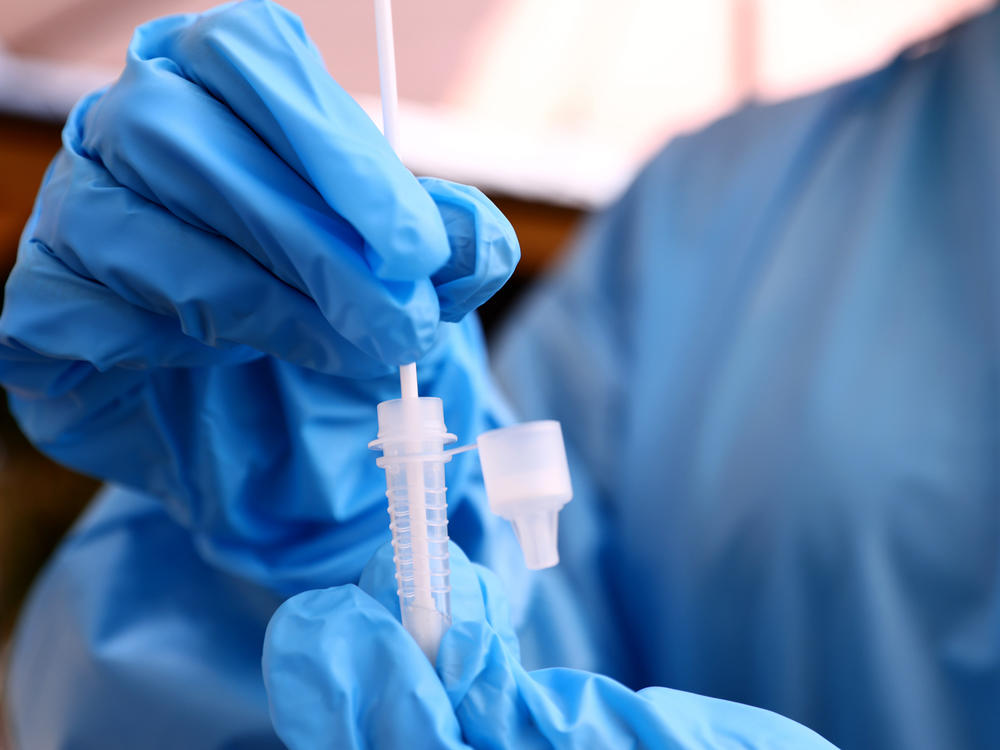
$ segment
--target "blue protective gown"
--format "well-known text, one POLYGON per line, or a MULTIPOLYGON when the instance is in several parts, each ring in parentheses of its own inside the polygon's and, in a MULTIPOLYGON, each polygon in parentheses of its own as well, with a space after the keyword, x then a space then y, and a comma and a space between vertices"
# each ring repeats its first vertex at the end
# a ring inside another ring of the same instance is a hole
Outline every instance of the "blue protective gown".
POLYGON ((766 707, 804 723, 843 748, 1000 748, 1000 75, 1000 12, 994 11, 948 33, 927 54, 905 53, 883 70, 810 97, 740 112, 700 132, 676 140, 649 164, 619 203, 586 226, 575 251, 510 322, 495 368, 524 416, 559 418, 570 445, 576 500, 563 512, 563 568, 572 579, 601 579, 586 609, 628 647, 593 666, 633 684, 662 684, 766 707))
MULTIPOLYGON (((452 536, 473 559, 488 563, 505 582, 526 665, 564 664, 606 673, 632 686, 663 685, 769 708, 806 724, 844 748, 986 748, 1000 745, 1000 531, 999 212, 995 206, 1000 177, 1000 15, 996 11, 953 31, 928 55, 906 55, 871 76, 789 103, 748 109, 666 147, 615 205, 589 222, 571 253, 514 316, 496 353, 496 373, 522 416, 561 419, 571 456, 576 499, 562 513, 560 568, 532 577, 521 571, 509 531, 487 515, 469 456, 451 466, 452 536)), ((113 747, 274 747, 259 663, 264 627, 285 594, 354 580, 387 534, 379 475, 358 436, 375 425, 363 407, 392 393, 390 381, 360 386, 335 403, 323 378, 265 358, 244 379, 221 372, 195 387, 216 390, 215 427, 193 448, 174 432, 186 458, 211 455, 214 434, 243 430, 246 444, 225 466, 196 461, 211 480, 240 488, 265 476, 272 445, 254 438, 276 428, 299 437, 279 462, 303 484, 268 486, 274 495, 297 490, 270 525, 253 516, 221 518, 217 508, 178 509, 143 491, 111 487, 100 496, 42 575, 21 620, 11 661, 9 701, 15 740, 31 738, 32 748, 89 747, 101 736, 113 747), (223 415, 277 387, 283 403, 262 405, 248 422, 229 424, 223 415)), ((472 321, 447 333, 450 355, 429 370, 428 394, 446 398, 446 422, 464 440, 508 418, 475 367, 483 349, 472 321)), ((26 399, 11 403, 24 425, 44 423, 51 452, 72 465, 99 466, 101 458, 26 399)))

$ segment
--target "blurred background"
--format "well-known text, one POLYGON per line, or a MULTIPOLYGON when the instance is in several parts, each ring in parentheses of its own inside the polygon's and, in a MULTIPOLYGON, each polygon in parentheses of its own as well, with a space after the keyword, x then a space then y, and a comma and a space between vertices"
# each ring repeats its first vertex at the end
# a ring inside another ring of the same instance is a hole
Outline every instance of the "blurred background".
MULTIPOLYGON (((482 311, 488 330, 565 245, 580 217, 613 199, 644 161, 675 133, 694 129, 742 105, 798 95, 880 67, 909 45, 931 43, 935 34, 992 4, 983 0, 675 0, 410 0, 394 4, 401 103, 401 156, 413 171, 477 184, 495 199, 518 231, 525 257, 513 282, 482 311)), ((34 0, 0 5, 0 282, 13 265, 18 237, 46 165, 58 147, 61 122, 78 96, 116 78, 133 26, 160 15, 203 10, 214 3, 194 0, 34 0)), ((94 491, 96 482, 61 469, 32 450, 0 405, 0 645, 6 640, 31 579, 94 491)), ((369 0, 290 0, 284 4, 299 14, 322 52, 331 73, 379 120, 373 13, 369 0)))

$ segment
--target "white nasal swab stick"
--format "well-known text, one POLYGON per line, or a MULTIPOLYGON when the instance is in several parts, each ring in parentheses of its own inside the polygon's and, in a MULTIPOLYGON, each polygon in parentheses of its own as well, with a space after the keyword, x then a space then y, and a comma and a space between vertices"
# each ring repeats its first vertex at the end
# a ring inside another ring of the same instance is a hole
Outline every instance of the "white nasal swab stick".
MULTIPOLYGON (((432 586, 427 500, 427 481, 423 462, 407 462, 404 469, 408 503, 409 548, 403 549, 397 535, 400 530, 393 527, 393 533, 401 609, 404 625, 418 643, 431 662, 435 662, 439 643, 449 615, 446 607, 444 612, 436 610, 432 586), (405 557, 413 564, 406 569, 412 577, 413 606, 404 605, 404 583, 400 566, 405 557)), ((379 74, 384 136, 398 156, 398 97, 390 0, 374 0, 379 74)), ((408 435, 420 437, 424 426, 421 419, 416 366, 415 362, 399 366, 403 424, 408 435)), ((404 446, 408 455, 419 455, 424 447, 418 439, 404 446)), ((448 568, 447 549, 445 545, 440 567, 446 572, 448 568)), ((390 516, 393 517, 392 497, 390 497, 390 516)))
MULTIPOLYGON (((398 155, 398 98, 391 7, 391 0, 374 0, 378 64, 384 136, 398 155)), ((416 363, 401 365, 399 372, 402 398, 413 398, 418 396, 416 363)))
MULTIPOLYGON (((378 66, 384 135, 392 148, 398 153, 398 98, 391 7, 391 0, 374 0, 377 46, 378 66)), ((400 367, 399 372, 402 398, 410 398, 418 396, 417 384, 416 363, 409 363, 400 367)))
POLYGON ((393 32, 390 0, 374 0, 377 43, 378 66, 383 122, 383 132, 391 147, 398 152, 397 128, 398 114, 398 98, 395 63, 393 32))

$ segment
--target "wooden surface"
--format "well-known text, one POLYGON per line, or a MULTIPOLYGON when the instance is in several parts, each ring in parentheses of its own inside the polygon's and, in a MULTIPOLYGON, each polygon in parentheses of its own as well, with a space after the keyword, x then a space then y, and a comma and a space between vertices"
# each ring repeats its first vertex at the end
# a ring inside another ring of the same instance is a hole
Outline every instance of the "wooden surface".
POLYGON ((4 278, 12 265, 19 236, 31 209, 35 194, 48 164, 60 145, 60 126, 53 124, 0 116, 0 278, 4 278))

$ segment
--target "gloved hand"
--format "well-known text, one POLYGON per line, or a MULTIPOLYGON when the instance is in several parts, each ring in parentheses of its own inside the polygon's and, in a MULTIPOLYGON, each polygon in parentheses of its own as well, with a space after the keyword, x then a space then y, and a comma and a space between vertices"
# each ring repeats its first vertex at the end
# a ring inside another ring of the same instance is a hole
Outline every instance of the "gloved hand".
POLYGON ((375 433, 374 404, 399 392, 392 367, 430 353, 421 369, 423 394, 431 395, 446 382, 460 411, 447 414, 452 431, 479 429, 484 410, 485 366, 475 321, 449 327, 490 296, 509 276, 520 254, 511 227, 483 195, 470 187, 412 177, 359 106, 331 79, 296 16, 264 0, 154 21, 136 29, 122 75, 110 88, 87 97, 73 111, 25 232, 0 319, 0 381, 10 390, 12 409, 29 437, 47 454, 81 471, 153 493, 190 529, 206 558, 285 591, 355 577, 385 533, 383 484, 364 445, 375 433))
POLYGON ((286 601, 272 616, 264 642, 263 669, 273 723, 279 736, 291 750, 333 746, 347 748, 556 748, 561 750, 633 747, 656 748, 830 749, 832 745, 801 725, 762 709, 659 687, 634 692, 607 677, 583 671, 557 668, 528 672, 520 665, 517 640, 508 620, 505 599, 496 578, 485 568, 471 563, 456 545, 451 545, 453 626, 444 634, 435 669, 400 624, 391 546, 384 545, 365 568, 358 584, 305 592, 286 601))

